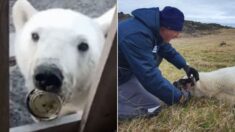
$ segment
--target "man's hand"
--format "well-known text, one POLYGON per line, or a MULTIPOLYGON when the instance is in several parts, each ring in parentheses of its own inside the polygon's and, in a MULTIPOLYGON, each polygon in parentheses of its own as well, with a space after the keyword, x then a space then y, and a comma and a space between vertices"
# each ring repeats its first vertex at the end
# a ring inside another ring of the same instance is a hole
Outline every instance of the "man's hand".
POLYGON ((189 79, 191 76, 192 75, 195 79, 197 82, 199 79, 199 75, 198 71, 194 68, 187 65, 188 66, 186 66, 183 68, 186 73, 189 79))

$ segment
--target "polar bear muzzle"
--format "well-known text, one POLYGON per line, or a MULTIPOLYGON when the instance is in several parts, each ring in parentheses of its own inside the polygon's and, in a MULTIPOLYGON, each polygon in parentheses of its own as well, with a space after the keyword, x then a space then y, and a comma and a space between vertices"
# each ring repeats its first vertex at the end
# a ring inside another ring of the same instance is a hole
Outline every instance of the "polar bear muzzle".
POLYGON ((40 65, 35 68, 34 76, 33 74, 34 85, 38 88, 38 89, 49 92, 59 92, 61 88, 63 80, 63 76, 61 70, 57 67, 53 65, 40 65))

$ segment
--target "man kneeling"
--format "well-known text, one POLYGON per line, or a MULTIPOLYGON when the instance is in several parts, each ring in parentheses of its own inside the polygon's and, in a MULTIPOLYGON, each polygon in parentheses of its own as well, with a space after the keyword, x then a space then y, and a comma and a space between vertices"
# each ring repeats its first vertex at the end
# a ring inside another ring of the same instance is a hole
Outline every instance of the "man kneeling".
POLYGON ((187 65, 185 59, 173 48, 169 42, 173 39, 178 37, 179 33, 182 31, 184 20, 184 16, 182 12, 176 8, 167 6, 160 12, 159 8, 139 9, 132 12, 133 18, 128 19, 119 23, 118 31, 119 61, 118 66, 119 82, 118 93, 119 91, 118 102, 118 107, 119 119, 127 119, 142 116, 149 116, 156 115, 160 110, 160 104, 157 98, 158 98, 165 102, 166 104, 171 105, 175 103, 185 104, 189 100, 190 96, 189 92, 176 88, 166 79, 162 75, 158 67, 161 62, 162 58, 164 58, 179 69, 183 68, 188 76, 192 75, 197 81, 199 78, 197 70, 187 65))

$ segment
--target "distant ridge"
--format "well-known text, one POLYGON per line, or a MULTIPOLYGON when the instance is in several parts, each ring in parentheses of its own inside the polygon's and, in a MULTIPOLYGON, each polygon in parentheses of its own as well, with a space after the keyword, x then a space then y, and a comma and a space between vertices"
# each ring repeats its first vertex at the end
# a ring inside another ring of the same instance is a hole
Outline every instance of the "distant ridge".
MULTIPOLYGON (((212 32, 214 33, 218 33, 219 31, 217 30, 222 29, 232 29, 232 27, 220 25, 221 24, 211 23, 204 23, 192 21, 186 20, 184 24, 183 31, 184 34, 187 34, 191 36, 196 36, 212 34, 212 32)), ((126 19, 132 17, 130 14, 126 14, 122 12, 119 12, 118 15, 119 21, 125 20, 126 19)))

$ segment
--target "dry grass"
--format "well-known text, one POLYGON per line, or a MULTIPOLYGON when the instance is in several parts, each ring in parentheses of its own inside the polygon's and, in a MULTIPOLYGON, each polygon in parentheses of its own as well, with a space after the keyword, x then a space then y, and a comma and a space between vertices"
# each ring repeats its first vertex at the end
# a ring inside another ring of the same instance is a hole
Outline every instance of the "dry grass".
MULTIPOLYGON (((228 105, 215 99, 201 98, 192 98, 188 105, 183 107, 181 106, 175 105, 168 107, 164 106, 161 113, 157 116, 150 119, 136 119, 129 121, 119 122, 119 132, 144 132, 167 131, 187 131, 185 132, 194 131, 202 131, 235 132, 235 108, 228 105)), ((219 34, 203 36, 204 37, 191 38, 193 37, 181 38, 177 39, 172 42, 174 47, 181 53, 192 66, 196 68, 200 71, 210 71, 224 67, 235 66, 235 29, 222 29, 219 34), (219 46, 222 41, 226 42, 226 46, 219 46)), ((159 66, 165 77, 172 81, 176 80, 183 76, 184 76, 184 72, 176 69, 170 64, 165 61, 159 66)))

